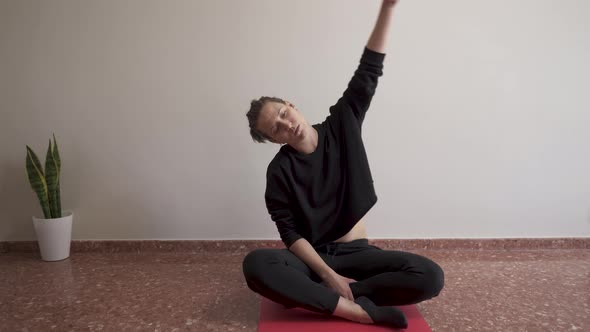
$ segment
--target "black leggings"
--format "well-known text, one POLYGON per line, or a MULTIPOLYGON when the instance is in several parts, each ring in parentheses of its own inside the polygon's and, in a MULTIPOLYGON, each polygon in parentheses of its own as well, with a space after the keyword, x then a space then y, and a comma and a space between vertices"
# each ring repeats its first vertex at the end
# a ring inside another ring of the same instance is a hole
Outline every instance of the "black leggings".
MULTIPOLYGON (((360 239, 345 243, 332 243, 316 248, 319 255, 336 273, 358 281, 349 284, 354 297, 366 296, 379 306, 402 305, 413 304, 436 297, 444 286, 444 273, 440 266, 428 258, 412 253, 393 250, 385 250, 369 244, 367 239, 360 239)), ((265 248, 251 251, 243 260, 243 271, 248 287, 255 292, 275 302, 282 304, 288 308, 299 307, 316 312, 331 314, 335 311, 340 295, 335 291, 321 283, 321 278, 294 254, 287 249, 269 249, 265 248)))

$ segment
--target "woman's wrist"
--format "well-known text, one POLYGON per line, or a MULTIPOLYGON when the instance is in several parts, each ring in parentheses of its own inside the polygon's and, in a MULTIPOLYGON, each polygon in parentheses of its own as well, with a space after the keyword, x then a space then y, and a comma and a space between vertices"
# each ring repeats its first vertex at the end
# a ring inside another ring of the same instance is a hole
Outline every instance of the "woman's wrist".
POLYGON ((322 271, 318 274, 322 280, 325 280, 330 278, 334 276, 336 273, 333 269, 329 268, 326 269, 322 271))

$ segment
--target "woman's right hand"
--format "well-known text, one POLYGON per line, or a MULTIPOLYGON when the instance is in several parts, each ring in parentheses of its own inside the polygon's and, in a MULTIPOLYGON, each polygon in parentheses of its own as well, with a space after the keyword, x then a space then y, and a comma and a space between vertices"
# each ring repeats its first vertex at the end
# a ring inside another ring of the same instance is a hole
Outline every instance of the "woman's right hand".
POLYGON ((351 301, 354 301, 354 297, 350 288, 349 284, 357 281, 356 280, 344 277, 335 272, 333 272, 323 279, 325 284, 330 288, 334 290, 343 297, 351 301))

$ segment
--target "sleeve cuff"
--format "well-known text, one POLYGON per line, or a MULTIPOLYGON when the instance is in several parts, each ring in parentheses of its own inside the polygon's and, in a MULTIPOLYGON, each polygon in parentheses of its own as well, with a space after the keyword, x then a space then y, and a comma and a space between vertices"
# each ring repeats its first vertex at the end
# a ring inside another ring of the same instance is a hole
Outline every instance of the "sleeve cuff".
POLYGON ((362 56, 362 59, 368 61, 366 62, 372 63, 383 64, 384 59, 386 54, 377 52, 372 50, 365 46, 362 56))

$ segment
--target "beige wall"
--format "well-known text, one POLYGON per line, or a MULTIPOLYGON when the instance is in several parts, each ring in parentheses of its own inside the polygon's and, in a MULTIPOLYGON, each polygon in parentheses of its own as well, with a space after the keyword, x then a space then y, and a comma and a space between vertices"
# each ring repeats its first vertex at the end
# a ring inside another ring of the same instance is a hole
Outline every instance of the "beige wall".
MULTIPOLYGON (((42 214, 39 205, 24 176, 25 145, 31 145, 44 159, 49 137, 55 131, 61 148, 63 206, 75 211, 73 239, 279 239, 264 206, 265 169, 279 146, 257 145, 249 138, 245 114, 251 99, 264 95, 281 96, 295 103, 313 124, 322 121, 349 81, 377 16, 380 1, 274 1, 167 1, 44 1, 0 0, 0 240, 34 240, 31 216, 42 214)), ((362 131, 380 200, 367 216, 371 238, 445 238, 590 236, 590 61, 590 4, 586 1, 413 1, 400 1, 382 79, 362 131)))

